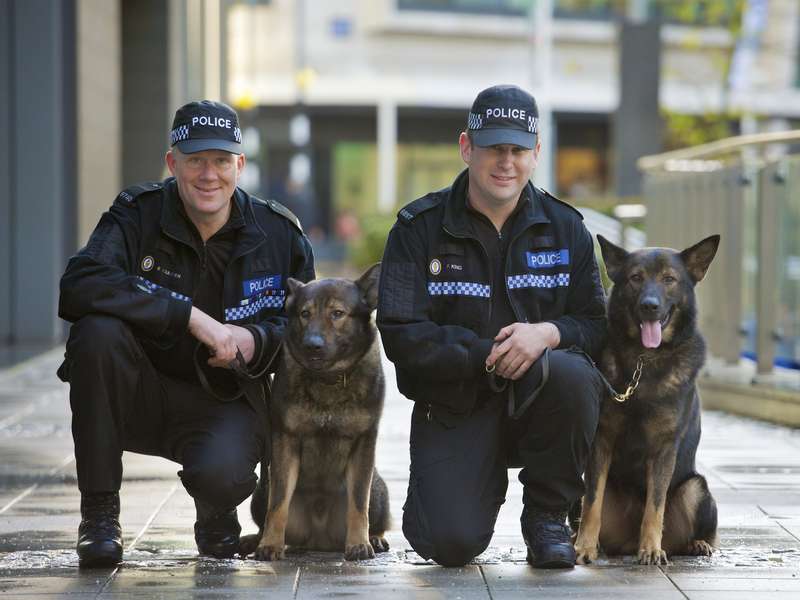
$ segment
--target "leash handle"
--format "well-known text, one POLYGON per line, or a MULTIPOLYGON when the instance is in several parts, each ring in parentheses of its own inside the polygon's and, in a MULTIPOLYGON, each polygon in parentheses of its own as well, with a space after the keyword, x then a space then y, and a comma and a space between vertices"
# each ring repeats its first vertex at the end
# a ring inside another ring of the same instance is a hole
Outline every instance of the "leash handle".
POLYGON ((515 393, 513 384, 510 386, 508 404, 508 414, 512 419, 517 420, 523 416, 530 406, 536 399, 549 380, 549 356, 551 351, 550 347, 546 347, 544 352, 539 359, 542 363, 542 379, 540 384, 524 401, 520 407, 515 410, 515 393))

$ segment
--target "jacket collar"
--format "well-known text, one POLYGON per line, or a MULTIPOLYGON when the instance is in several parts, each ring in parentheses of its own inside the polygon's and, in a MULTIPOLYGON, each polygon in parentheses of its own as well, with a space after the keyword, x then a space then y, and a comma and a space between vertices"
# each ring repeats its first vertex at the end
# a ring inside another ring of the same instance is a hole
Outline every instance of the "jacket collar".
MULTIPOLYGON (((468 187, 468 169, 464 169, 458 176, 451 187, 446 192, 444 217, 442 222, 443 226, 449 233, 461 237, 472 237, 466 205, 466 199, 468 187)), ((528 227, 537 224, 549 224, 550 220, 543 209, 542 194, 529 180, 522 193, 524 205, 515 219, 512 236, 514 236, 528 227)))
MULTIPOLYGON (((196 231, 183 208, 174 177, 165 179, 163 187, 164 191, 160 225, 163 232, 194 249, 197 244, 197 236, 196 231)), ((235 258, 250 251, 265 241, 265 235, 255 220, 249 195, 238 187, 234 190, 231 218, 226 226, 238 230, 235 258)))

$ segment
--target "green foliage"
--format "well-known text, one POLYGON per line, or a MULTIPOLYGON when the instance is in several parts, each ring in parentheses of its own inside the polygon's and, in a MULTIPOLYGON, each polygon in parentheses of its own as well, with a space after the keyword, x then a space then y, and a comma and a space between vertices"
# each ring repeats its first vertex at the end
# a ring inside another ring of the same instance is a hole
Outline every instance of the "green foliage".
POLYGON ((737 125, 740 115, 734 113, 693 115, 683 114, 662 110, 662 115, 665 125, 665 133, 664 140, 665 150, 671 150, 698 145, 726 138, 738 134, 737 125))
POLYGON ((352 264, 359 268, 364 268, 381 260, 383 253, 388 233, 395 221, 395 215, 371 215, 362 219, 360 223, 361 227, 361 236, 348 245, 348 256, 352 264))

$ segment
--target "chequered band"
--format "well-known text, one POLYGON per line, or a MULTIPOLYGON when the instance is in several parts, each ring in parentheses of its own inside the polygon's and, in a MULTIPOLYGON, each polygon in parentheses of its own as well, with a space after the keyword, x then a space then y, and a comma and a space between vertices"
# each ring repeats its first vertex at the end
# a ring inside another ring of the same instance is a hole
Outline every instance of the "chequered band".
POLYGON ((530 116, 528 116, 528 129, 530 133, 537 133, 538 129, 538 124, 539 120, 538 117, 530 116))
POLYGON ((430 296, 447 295, 474 296, 477 297, 489 298, 491 294, 491 289, 489 285, 471 282, 428 282, 428 292, 430 296))
POLYGON ((179 141, 183 141, 189 137, 189 126, 185 124, 172 130, 170 134, 171 144, 172 145, 179 141))
POLYGON ((241 306, 229 308, 225 308, 225 321, 236 321, 244 319, 254 315, 264 308, 282 308, 285 301, 285 290, 276 290, 274 294, 265 295, 255 298, 244 299, 241 306))
POLYGON ((509 289, 530 288, 528 287, 543 288, 569 287, 570 273, 559 273, 551 275, 544 275, 524 274, 507 277, 507 286, 509 289))
POLYGON ((479 114, 470 112, 468 118, 468 129, 480 129, 483 124, 482 116, 479 114))
POLYGON ((152 295, 160 290, 165 290, 173 298, 186 302, 191 302, 191 298, 182 294, 173 291, 168 289, 140 276, 137 276, 137 286, 140 290, 152 295))
POLYGON ((235 139, 238 143, 241 143, 242 141, 241 129, 238 127, 234 127, 233 130, 234 135, 235 139))

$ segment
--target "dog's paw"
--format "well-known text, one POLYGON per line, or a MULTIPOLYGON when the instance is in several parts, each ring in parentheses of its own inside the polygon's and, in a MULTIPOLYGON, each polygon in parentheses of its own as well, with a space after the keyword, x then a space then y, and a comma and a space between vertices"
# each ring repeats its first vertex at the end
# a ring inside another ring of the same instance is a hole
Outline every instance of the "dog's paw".
POLYGON ((273 561, 282 560, 285 556, 285 546, 275 546, 264 544, 259 544, 255 550, 254 557, 256 560, 267 561, 273 561))
POLYGON ((384 537, 376 535, 370 537, 370 543, 375 553, 385 552, 389 550, 389 544, 384 537))
POLYGON ((640 548, 638 554, 638 560, 639 564, 648 565, 669 565, 665 551, 658 547, 652 548, 640 548))
POLYGON ((598 549, 597 544, 591 544, 581 545, 575 544, 576 560, 577 564, 581 564, 585 565, 593 562, 597 559, 598 553, 598 549))
POLYGON ((687 555, 698 556, 711 556, 713 552, 714 548, 709 543, 704 540, 694 540, 689 543, 687 551, 687 555))
POLYGON ((359 560, 363 560, 375 558, 375 552, 371 544, 367 543, 361 543, 355 544, 346 547, 344 556, 346 560, 350 561, 359 560))

